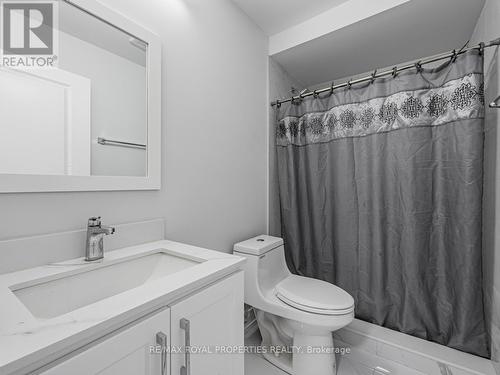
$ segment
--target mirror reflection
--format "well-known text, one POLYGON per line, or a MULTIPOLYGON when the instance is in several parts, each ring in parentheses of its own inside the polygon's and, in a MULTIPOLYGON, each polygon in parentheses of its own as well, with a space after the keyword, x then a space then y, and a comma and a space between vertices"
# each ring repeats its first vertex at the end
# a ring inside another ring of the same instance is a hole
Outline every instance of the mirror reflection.
POLYGON ((147 176, 147 44, 131 35, 64 1, 59 1, 59 48, 56 68, 20 69, 1 68, 0 77, 0 173, 8 174, 65 175, 88 176, 147 176))

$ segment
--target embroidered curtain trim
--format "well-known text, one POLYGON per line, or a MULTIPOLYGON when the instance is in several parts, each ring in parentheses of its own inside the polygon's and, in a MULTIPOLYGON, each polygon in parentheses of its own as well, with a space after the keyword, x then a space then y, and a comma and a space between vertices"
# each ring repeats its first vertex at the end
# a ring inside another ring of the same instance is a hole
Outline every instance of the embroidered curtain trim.
POLYGON ((447 82, 444 86, 434 89, 426 89, 401 92, 385 97, 372 99, 362 103, 348 104, 334 107, 325 112, 308 113, 301 116, 287 116, 278 122, 276 142, 277 146, 302 145, 327 142, 336 139, 363 136, 405 128, 427 126, 435 126, 459 120, 484 117, 484 86, 482 74, 470 74, 461 78, 447 82))

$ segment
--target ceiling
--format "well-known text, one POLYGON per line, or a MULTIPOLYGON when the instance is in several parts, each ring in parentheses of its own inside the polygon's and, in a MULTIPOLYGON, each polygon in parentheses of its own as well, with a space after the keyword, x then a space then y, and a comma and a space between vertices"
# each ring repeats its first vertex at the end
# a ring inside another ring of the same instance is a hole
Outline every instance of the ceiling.
POLYGON ((258 24, 267 35, 273 35, 322 13, 349 0, 233 0, 244 12, 258 24))
POLYGON ((485 1, 481 0, 412 0, 406 3, 369 18, 276 54, 272 56, 290 75, 307 87, 320 83, 347 77, 379 68, 389 67, 404 62, 415 60, 456 48, 460 48, 471 36, 485 1))

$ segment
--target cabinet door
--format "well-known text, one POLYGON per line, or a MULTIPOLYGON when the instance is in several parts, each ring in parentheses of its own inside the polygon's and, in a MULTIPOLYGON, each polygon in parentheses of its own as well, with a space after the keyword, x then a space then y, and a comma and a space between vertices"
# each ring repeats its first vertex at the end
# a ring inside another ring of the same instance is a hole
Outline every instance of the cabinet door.
POLYGON ((101 342, 60 364, 42 373, 44 375, 91 375, 95 374, 106 375, 170 375, 170 356, 166 350, 164 355, 153 352, 157 348, 157 333, 163 333, 167 338, 166 347, 168 347, 170 339, 169 329, 170 323, 170 312, 168 309, 160 312, 101 342), (162 359, 166 361, 163 373, 161 367, 162 359))
POLYGON ((242 348, 244 339, 243 316, 243 272, 239 272, 171 306, 171 336, 172 344, 171 367, 172 375, 244 375, 244 356, 242 351, 230 354, 226 353, 235 347, 242 348), (190 346, 189 354, 183 353, 175 353, 179 347, 183 351, 186 344, 190 346))

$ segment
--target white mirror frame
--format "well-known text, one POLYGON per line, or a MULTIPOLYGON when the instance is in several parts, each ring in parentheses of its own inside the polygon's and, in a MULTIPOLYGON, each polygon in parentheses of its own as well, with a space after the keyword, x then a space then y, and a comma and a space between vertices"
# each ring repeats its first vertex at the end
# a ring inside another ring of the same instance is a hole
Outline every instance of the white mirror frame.
POLYGON ((95 191, 146 190, 159 190, 161 186, 161 42, 159 37, 155 34, 122 15, 94 0, 62 0, 120 29, 125 32, 142 40, 148 44, 147 55, 147 93, 148 97, 147 120, 147 176, 143 177, 111 176, 82 176, 60 175, 0 174, 0 193, 33 192, 95 191))

